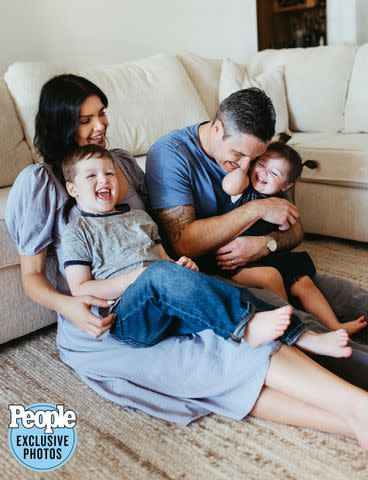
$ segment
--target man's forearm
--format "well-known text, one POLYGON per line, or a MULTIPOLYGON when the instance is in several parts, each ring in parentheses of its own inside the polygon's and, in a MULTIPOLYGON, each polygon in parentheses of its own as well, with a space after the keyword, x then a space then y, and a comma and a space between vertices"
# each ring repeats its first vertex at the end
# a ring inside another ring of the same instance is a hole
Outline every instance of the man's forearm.
POLYGON ((185 255, 191 257, 198 257, 214 250, 235 238, 250 227, 262 217, 262 210, 259 203, 255 202, 251 202, 223 215, 202 219, 195 219, 195 209, 191 206, 180 206, 167 210, 156 211, 155 216, 160 226, 162 232, 178 255, 185 255))
POLYGON ((303 228, 301 223, 299 220, 287 230, 283 231, 278 230, 273 232, 268 235, 269 236, 276 240, 278 246, 277 250, 291 250, 297 246, 302 242, 303 238, 303 228))

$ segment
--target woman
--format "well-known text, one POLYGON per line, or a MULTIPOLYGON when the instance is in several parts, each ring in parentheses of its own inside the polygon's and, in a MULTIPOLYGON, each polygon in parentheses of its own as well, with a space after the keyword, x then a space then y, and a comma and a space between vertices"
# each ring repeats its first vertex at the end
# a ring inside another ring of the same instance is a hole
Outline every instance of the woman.
MULTIPOLYGON (((67 197, 60 168, 62 158, 78 145, 95 144, 105 146, 108 123, 105 112, 108 102, 102 91, 86 79, 72 75, 61 75, 50 80, 43 86, 36 122, 35 146, 44 158, 45 164, 31 165, 20 174, 11 190, 6 217, 8 228, 16 242, 21 259, 21 267, 24 290, 30 298, 44 306, 58 312, 57 341, 61 359, 75 370, 84 381, 102 395, 125 407, 132 407, 166 420, 184 424, 212 412, 236 419, 244 418, 248 413, 276 421, 320 429, 329 432, 357 437, 364 449, 368 450, 368 394, 331 374, 293 348, 273 342, 252 350, 246 342, 237 347, 207 330, 190 337, 175 337, 167 339, 151 348, 135 349, 117 342, 108 333, 114 319, 112 315, 102 319, 91 313, 90 306, 106 307, 107 303, 99 298, 69 296, 64 278, 59 274, 56 291, 45 276, 46 247, 53 244, 59 261, 61 232, 65 225, 61 214, 67 197)), ((132 156, 121 149, 113 152, 119 170, 120 198, 135 208, 144 208, 139 192, 144 199, 143 175, 132 156)), ((80 213, 74 206, 68 218, 72 219, 80 213)))

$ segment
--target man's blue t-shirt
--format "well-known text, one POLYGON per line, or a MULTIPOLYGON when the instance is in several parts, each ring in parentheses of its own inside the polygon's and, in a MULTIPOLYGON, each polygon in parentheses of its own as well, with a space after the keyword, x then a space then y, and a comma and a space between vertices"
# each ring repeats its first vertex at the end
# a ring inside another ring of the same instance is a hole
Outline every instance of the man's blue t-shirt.
POLYGON ((181 205, 192 205, 195 209, 197 218, 206 218, 220 214, 225 211, 230 197, 222 190, 222 181, 225 173, 213 158, 209 157, 201 147, 198 133, 198 129, 201 124, 196 124, 180 130, 175 130, 160 138, 151 148, 147 156, 146 169, 146 181, 152 209, 166 209, 181 205))
MULTIPOLYGON (((198 129, 201 124, 196 124, 180 130, 175 130, 160 138, 151 148, 147 156, 146 171, 146 182, 152 209, 167 209, 182 205, 192 205, 195 209, 197 218, 206 218, 226 213, 244 204, 257 199, 267 198, 267 195, 263 195, 248 187, 237 202, 232 203, 229 195, 225 193, 222 187, 222 181, 226 173, 213 158, 209 157, 201 147, 198 133, 198 129)), ((244 232, 244 235, 264 235, 276 230, 279 226, 260 220, 244 232)), ((285 199, 285 194, 277 195, 285 199)))

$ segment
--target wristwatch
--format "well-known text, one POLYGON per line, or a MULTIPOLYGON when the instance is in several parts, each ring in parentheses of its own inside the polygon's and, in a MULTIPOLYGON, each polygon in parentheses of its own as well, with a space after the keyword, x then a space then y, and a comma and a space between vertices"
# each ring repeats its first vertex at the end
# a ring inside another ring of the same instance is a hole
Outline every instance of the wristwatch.
POLYGON ((266 244, 269 251, 270 252, 274 252, 276 251, 278 246, 276 240, 271 237, 265 236, 266 244))

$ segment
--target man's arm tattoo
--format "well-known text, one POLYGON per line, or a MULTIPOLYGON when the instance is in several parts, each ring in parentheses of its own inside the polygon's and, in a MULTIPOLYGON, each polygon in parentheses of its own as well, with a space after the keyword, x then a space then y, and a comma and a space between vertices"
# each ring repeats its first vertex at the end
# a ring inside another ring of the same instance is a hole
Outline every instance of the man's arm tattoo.
POLYGON ((154 217, 160 228, 161 233, 169 242, 172 245, 180 241, 183 231, 187 225, 193 222, 196 218, 194 207, 187 205, 182 206, 178 206, 168 209, 158 209, 153 212, 154 217))

